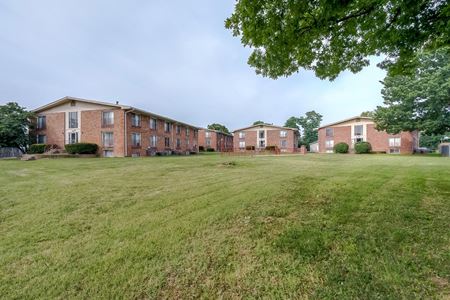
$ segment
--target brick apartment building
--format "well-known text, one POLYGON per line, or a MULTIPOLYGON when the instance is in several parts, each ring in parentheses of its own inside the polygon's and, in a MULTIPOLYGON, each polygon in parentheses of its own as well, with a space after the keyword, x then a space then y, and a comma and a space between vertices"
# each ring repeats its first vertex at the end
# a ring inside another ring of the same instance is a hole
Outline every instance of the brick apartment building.
POLYGON ((71 97, 66 97, 33 110, 37 117, 36 124, 36 143, 54 144, 63 150, 65 145, 80 142, 93 143, 99 145, 99 155, 107 157, 142 156, 173 152, 185 154, 198 151, 198 128, 194 126, 152 113, 128 106, 71 97))
POLYGON ((290 128, 272 125, 270 124, 261 124, 259 125, 255 125, 240 129, 234 131, 234 151, 245 151, 249 149, 259 150, 263 150, 268 146, 275 146, 279 148, 281 152, 288 153, 292 153, 298 150, 299 133, 297 129, 290 128))
POLYGON ((419 136, 417 131, 413 132, 404 132, 394 135, 389 134, 384 131, 379 131, 375 129, 375 124, 372 118, 358 116, 323 126, 319 128, 318 136, 318 152, 323 153, 331 153, 335 144, 342 142, 347 143, 350 147, 350 151, 353 151, 355 142, 365 141, 370 143, 374 152, 382 152, 394 154, 404 154, 413 153, 418 146, 419 136))
POLYGON ((233 135, 231 134, 215 130, 207 129, 201 128, 203 129, 199 129, 198 142, 199 147, 203 147, 205 150, 209 148, 213 149, 217 152, 229 152, 233 151, 233 135))

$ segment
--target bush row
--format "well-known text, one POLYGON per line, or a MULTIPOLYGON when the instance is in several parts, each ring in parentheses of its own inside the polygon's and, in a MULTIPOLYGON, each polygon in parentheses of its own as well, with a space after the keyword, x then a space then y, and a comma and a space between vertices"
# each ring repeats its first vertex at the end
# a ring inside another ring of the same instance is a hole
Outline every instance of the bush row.
POLYGON ((65 150, 70 154, 96 154, 98 149, 98 145, 97 144, 89 143, 77 143, 73 144, 69 144, 65 145, 65 150))
MULTIPOLYGON (((372 149, 371 144, 368 142, 358 142, 354 144, 355 153, 359 154, 363 154, 370 153, 372 149)), ((337 144, 334 146, 334 152, 337 153, 348 153, 349 149, 349 145, 346 143, 342 142, 337 144)))

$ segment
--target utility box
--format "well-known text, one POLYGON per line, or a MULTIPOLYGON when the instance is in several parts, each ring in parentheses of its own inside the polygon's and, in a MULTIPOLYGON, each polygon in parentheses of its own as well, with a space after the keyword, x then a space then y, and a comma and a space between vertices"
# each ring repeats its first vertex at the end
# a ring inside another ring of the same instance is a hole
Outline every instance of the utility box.
POLYGON ((443 143, 439 145, 439 151, 441 154, 441 156, 446 157, 450 157, 450 143, 443 143))

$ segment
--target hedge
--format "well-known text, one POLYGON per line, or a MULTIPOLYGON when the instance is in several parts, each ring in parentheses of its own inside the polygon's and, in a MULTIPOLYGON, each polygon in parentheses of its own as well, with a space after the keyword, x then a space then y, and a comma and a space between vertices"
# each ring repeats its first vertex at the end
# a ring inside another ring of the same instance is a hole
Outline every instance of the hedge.
POLYGON ((266 146, 265 150, 270 151, 275 151, 279 148, 276 146, 266 146))
POLYGON ((69 144, 65 145, 65 150, 70 154, 96 154, 98 149, 98 145, 97 144, 89 143, 77 143, 73 144, 69 144))
POLYGON ((246 146, 245 148, 247 151, 254 150, 255 150, 255 146, 246 146))
POLYGON ((342 142, 337 144, 334 146, 334 152, 337 153, 348 153, 349 147, 350 146, 346 143, 342 142))
POLYGON ((354 147, 357 154, 361 154, 370 153, 372 149, 371 144, 368 142, 357 142, 354 147))
POLYGON ((207 148, 206 151, 209 152, 215 152, 215 149, 213 148, 207 148))
POLYGON ((45 144, 31 144, 28 153, 31 154, 40 154, 44 153, 47 147, 47 145, 45 144))
POLYGON ((199 151, 201 152, 205 151, 205 147, 203 146, 199 146, 199 151))

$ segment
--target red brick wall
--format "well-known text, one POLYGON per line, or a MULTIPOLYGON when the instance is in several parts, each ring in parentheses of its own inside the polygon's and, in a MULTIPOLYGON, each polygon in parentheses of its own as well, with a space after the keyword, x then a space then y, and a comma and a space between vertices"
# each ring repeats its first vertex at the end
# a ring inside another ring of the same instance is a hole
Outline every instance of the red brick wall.
POLYGON ((46 117, 46 128, 42 130, 36 130, 36 134, 46 135, 47 139, 47 144, 56 144, 59 148, 64 149, 65 143, 65 112, 60 112, 62 113, 57 113, 39 114, 46 117))
POLYGON ((400 137, 401 139, 400 154, 408 154, 412 153, 417 145, 416 145, 415 141, 418 137, 416 132, 410 133, 412 132, 402 132, 396 135, 391 135, 384 131, 377 131, 374 124, 368 124, 367 127, 367 140, 371 145, 373 151, 380 152, 384 152, 389 153, 389 138, 396 137, 400 137))
POLYGON ((329 149, 326 148, 326 144, 325 141, 328 140, 333 140, 335 145, 341 142, 344 142, 351 146, 351 126, 344 126, 340 127, 328 127, 334 129, 333 137, 326 137, 326 128, 321 128, 318 133, 319 135, 319 152, 324 153, 329 149))
POLYGON ((211 144, 208 146, 206 142, 207 138, 206 139, 206 134, 207 130, 202 129, 200 130, 199 131, 199 146, 203 146, 205 150, 209 147, 214 149, 216 151, 233 151, 233 137, 219 132, 211 131, 207 131, 210 132, 210 138, 211 144))
MULTIPOLYGON (((283 129, 273 129, 267 128, 266 135, 266 146, 276 146, 284 152, 290 152, 288 153, 296 152, 298 148, 298 142, 296 134, 293 130, 287 130, 287 138, 280 138, 280 131, 283 129), (281 141, 286 139, 287 143, 287 148, 281 149, 281 141)), ((258 148, 257 141, 258 141, 257 137, 258 131, 254 130, 244 130, 245 134, 245 140, 246 146, 255 146, 256 150, 258 148)), ((236 131, 234 135, 234 151, 243 151, 239 147, 239 142, 243 140, 239 138, 239 132, 241 131, 236 131)))
POLYGON ((128 147, 127 155, 137 154, 141 156, 147 156, 147 150, 150 146, 150 136, 157 135, 157 146, 155 151, 160 152, 171 150, 179 152, 198 151, 198 135, 194 138, 194 132, 195 128, 189 127, 189 136, 186 135, 186 125, 180 125, 182 131, 177 135, 175 122, 171 124, 171 132, 169 133, 165 132, 164 127, 165 119, 155 118, 157 121, 157 129, 150 129, 150 116, 145 115, 141 115, 141 122, 140 127, 135 127, 131 125, 131 113, 127 113, 127 143, 128 147), (132 146, 132 133, 141 133, 141 145, 138 147, 132 146), (170 147, 166 148, 165 145, 165 139, 166 137, 170 138, 170 147), (181 143, 181 148, 176 147, 176 139, 180 139, 181 143), (189 139, 189 145, 185 142, 189 139))
MULTIPOLYGON (((416 146, 415 144, 418 137, 417 133, 403 132, 397 135, 391 135, 384 131, 377 131, 374 124, 367 124, 367 141, 372 145, 372 151, 377 152, 384 152, 389 153, 389 138, 394 137, 401 137, 401 142, 400 153, 406 154, 408 153, 412 153, 416 146)), ((326 140, 330 139, 334 140, 334 146, 338 143, 343 142, 347 143, 350 147, 352 146, 351 133, 351 125, 348 126, 332 127, 329 127, 334 129, 334 135, 331 139, 326 137, 326 128, 319 129, 319 152, 323 153, 327 151, 325 144, 326 140)))
POLYGON ((117 109, 111 110, 105 109, 107 110, 97 110, 81 111, 81 131, 80 142, 93 143, 97 144, 99 147, 99 153, 103 155, 103 150, 114 150, 114 156, 124 156, 124 143, 123 110, 117 109), (114 125, 111 127, 102 127, 102 111, 114 111, 114 125), (102 142, 102 132, 113 132, 114 146, 113 148, 107 148, 103 147, 102 142))

